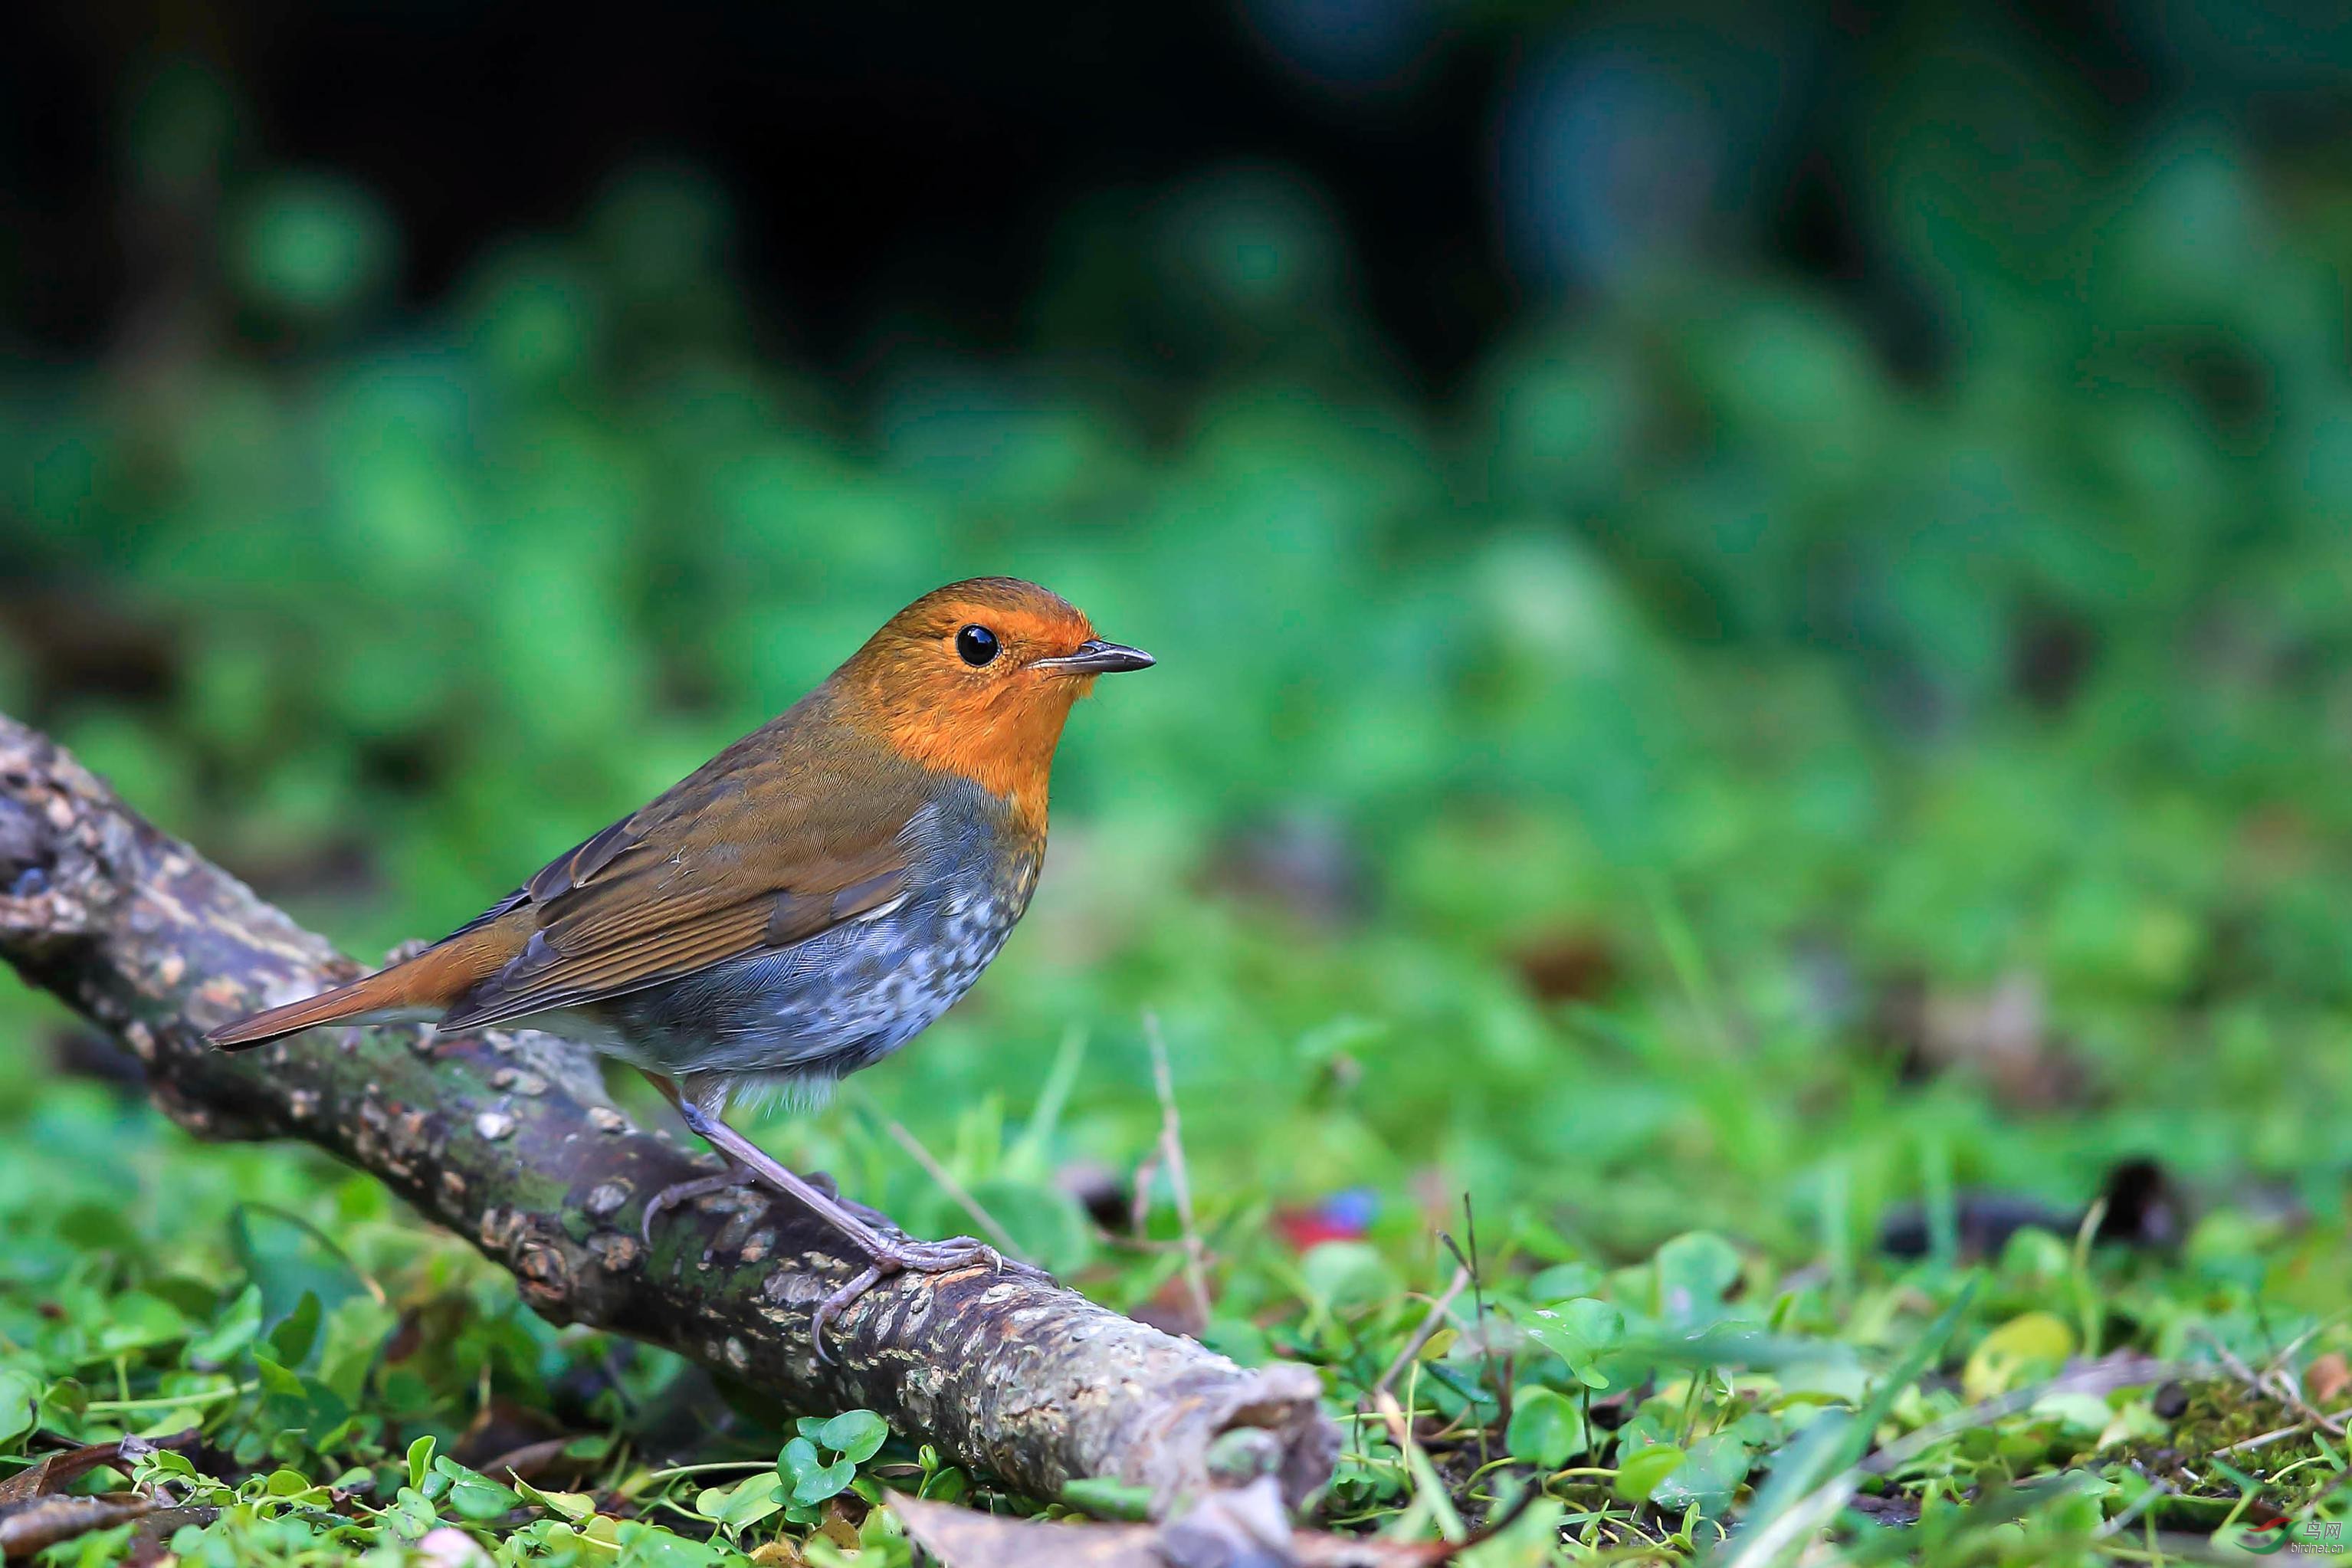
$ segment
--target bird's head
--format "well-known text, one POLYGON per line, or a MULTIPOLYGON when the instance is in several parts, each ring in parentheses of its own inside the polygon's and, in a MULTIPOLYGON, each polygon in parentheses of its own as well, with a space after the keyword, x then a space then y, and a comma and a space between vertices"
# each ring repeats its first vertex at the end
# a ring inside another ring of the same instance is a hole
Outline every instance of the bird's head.
POLYGON ((1047 589, 1013 578, 979 578, 935 589, 892 617, 835 675, 833 681, 849 697, 856 721, 914 761, 971 779, 1011 800, 1017 813, 1042 826, 1051 760, 1071 706, 1101 675, 1148 668, 1155 661, 1139 649, 1100 640, 1084 613, 1047 589))

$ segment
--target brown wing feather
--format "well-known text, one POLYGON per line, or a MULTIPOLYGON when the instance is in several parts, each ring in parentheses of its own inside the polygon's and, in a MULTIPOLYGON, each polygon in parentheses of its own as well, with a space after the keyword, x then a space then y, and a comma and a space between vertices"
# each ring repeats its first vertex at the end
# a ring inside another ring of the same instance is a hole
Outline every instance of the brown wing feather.
POLYGON ((904 892, 909 869, 901 832, 924 804, 921 778, 904 768, 857 767, 858 784, 845 784, 832 750, 785 745, 774 731, 803 716, 797 712, 729 751, 656 800, 551 862, 530 880, 501 918, 530 921, 530 936, 514 959, 467 994, 441 1023, 448 1029, 481 1026, 644 989, 754 951, 787 946, 881 907, 904 892))

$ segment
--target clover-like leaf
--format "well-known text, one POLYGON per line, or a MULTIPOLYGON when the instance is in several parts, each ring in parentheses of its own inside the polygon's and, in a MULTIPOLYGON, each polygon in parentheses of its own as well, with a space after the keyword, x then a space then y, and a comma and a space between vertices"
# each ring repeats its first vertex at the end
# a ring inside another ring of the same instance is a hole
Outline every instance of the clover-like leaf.
POLYGON ((824 1422, 813 1436, 816 1442, 855 1464, 863 1462, 877 1452, 888 1436, 888 1426, 877 1413, 863 1409, 854 1409, 836 1415, 824 1422))
POLYGON ((1662 1245, 1655 1254, 1660 1316, 1676 1325, 1696 1325, 1719 1317, 1726 1298, 1739 1278, 1742 1265, 1738 1250, 1722 1237, 1704 1231, 1679 1235, 1662 1245))
POLYGON ((1717 1432, 1691 1444, 1681 1464, 1652 1489, 1650 1499, 1663 1508, 1676 1509, 1696 1504, 1708 1515, 1721 1513, 1748 1475, 1750 1461, 1748 1447, 1734 1433, 1717 1432))
POLYGON ((1580 1382, 1597 1390, 1610 1387, 1609 1378, 1599 1368, 1600 1358, 1621 1345, 1625 1333, 1622 1311, 1596 1299, 1580 1298, 1535 1311, 1521 1324, 1530 1339, 1560 1355, 1580 1382))
POLYGON ((520 1504, 521 1499, 514 1490, 443 1455, 432 1460, 433 1472, 447 1481, 446 1501, 462 1518, 478 1522, 496 1519, 520 1504))
POLYGON ((1629 1502, 1648 1501, 1662 1484, 1682 1466, 1685 1458, 1684 1450, 1673 1445, 1658 1444, 1634 1450, 1621 1460, 1612 1488, 1621 1499, 1629 1502))
POLYGON ((1549 1387, 1530 1386, 1519 1389, 1514 1395, 1512 1415, 1505 1437, 1505 1447, 1513 1458, 1549 1470, 1558 1468, 1589 1445, 1582 1412, 1565 1394, 1549 1387))
POLYGON ((776 1474, 762 1471, 727 1487, 708 1489, 697 1495, 695 1511, 737 1531, 746 1529, 772 1516, 784 1507, 784 1490, 776 1474))
POLYGON ((788 1442, 779 1458, 777 1471, 791 1489, 791 1502, 801 1505, 814 1505, 835 1496, 848 1486, 855 1474, 855 1462, 843 1458, 828 1464, 822 1459, 815 1446, 807 1437, 796 1436, 788 1442))

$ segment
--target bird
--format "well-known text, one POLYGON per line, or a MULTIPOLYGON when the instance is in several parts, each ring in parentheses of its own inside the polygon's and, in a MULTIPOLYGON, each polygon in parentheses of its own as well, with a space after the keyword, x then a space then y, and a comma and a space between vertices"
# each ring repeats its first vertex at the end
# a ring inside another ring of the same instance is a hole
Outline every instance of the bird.
POLYGON ((215 1046, 242 1051, 322 1026, 430 1022, 443 1031, 526 1026, 577 1040, 646 1074, 692 1131, 730 1162, 725 1173, 673 1184, 649 1198, 641 1226, 649 1242, 660 1213, 709 1192, 764 1183, 815 1212, 866 1255, 866 1267, 821 1303, 812 1331, 821 1355, 826 1326, 866 1289, 893 1273, 1013 1266, 971 1237, 925 1243, 888 1233, 771 1157, 725 1120, 731 1103, 763 1095, 820 1104, 840 1077, 884 1058, 928 1027, 973 984, 1032 901, 1045 847, 1051 764, 1071 708, 1102 675, 1151 668, 1150 654, 1097 637, 1087 616, 1055 593, 1023 579, 985 576, 942 586, 901 609, 818 687, 656 797, 564 853, 442 941, 367 976, 210 1031, 215 1046))

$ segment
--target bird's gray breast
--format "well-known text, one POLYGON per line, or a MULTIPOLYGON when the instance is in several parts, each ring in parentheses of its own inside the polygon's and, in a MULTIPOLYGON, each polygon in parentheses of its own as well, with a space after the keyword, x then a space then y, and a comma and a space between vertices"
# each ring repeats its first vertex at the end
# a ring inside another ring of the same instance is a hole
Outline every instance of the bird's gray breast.
POLYGON ((991 800, 974 788, 927 806, 902 834, 911 872, 906 894, 878 909, 792 945, 733 959, 650 990, 604 1003, 604 1020, 620 1039, 607 1049, 639 1065, 673 1076, 706 1072, 834 1077, 869 1065, 929 1026, 969 989, 1000 949, 1034 893, 1039 859, 1036 850, 1007 843, 991 800))

